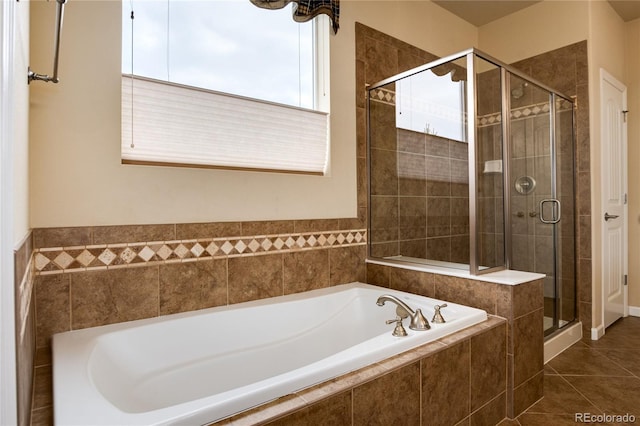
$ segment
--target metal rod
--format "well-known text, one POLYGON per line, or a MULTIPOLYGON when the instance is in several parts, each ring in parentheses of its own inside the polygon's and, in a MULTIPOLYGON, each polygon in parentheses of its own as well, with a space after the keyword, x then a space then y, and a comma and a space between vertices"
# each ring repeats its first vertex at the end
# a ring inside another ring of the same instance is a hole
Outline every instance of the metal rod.
POLYGON ((58 75, 59 54, 60 48, 60 42, 62 29, 64 6, 66 0, 57 0, 56 23, 55 35, 54 54, 53 74, 52 76, 34 73, 29 67, 28 72, 28 83, 34 80, 40 81, 57 83, 59 82, 58 75))

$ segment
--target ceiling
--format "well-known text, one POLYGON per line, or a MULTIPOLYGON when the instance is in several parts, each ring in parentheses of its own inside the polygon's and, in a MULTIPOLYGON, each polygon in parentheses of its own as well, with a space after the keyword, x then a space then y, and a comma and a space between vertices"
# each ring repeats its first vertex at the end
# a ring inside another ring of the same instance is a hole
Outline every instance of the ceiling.
MULTIPOLYGON (((542 0, 433 0, 433 2, 446 9, 463 19, 478 27, 528 7, 542 0)), ((626 22, 640 18, 640 0, 607 0, 622 19, 626 22)))

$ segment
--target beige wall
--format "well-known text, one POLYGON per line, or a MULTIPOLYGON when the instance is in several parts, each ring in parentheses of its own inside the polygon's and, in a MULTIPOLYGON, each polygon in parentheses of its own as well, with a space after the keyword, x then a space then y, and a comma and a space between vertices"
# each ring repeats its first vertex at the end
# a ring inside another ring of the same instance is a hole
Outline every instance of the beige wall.
POLYGON ((601 191, 601 179, 600 156, 601 149, 600 124, 600 68, 603 68, 617 79, 624 82, 624 24, 622 20, 606 2, 589 2, 589 63, 591 146, 592 220, 592 295, 593 299, 592 324, 592 329, 601 328, 603 324, 602 313, 602 270, 601 266, 602 232, 603 221, 601 219, 603 214, 600 197, 601 191))
POLYGON ((540 54, 587 39, 588 33, 588 1, 543 1, 506 17, 492 22, 479 28, 479 48, 489 54, 506 63, 511 63, 540 54))
MULTIPOLYGON (((374 2, 344 1, 341 5, 341 30, 331 41, 331 175, 324 177, 248 172, 122 165, 119 158, 120 121, 120 1, 84 1, 69 3, 66 9, 60 67, 61 82, 57 85, 33 85, 31 93, 31 226, 37 227, 121 224, 320 218, 356 216, 355 71, 353 58, 355 50, 354 22, 359 21, 420 47, 443 55, 476 44, 477 29, 429 2, 374 2)), ((39 70, 51 67, 51 44, 54 7, 49 3, 38 1, 32 3, 31 65, 39 70)))
POLYGON ((18 2, 16 6, 16 20, 15 24, 16 38, 15 53, 13 62, 14 70, 14 102, 13 121, 15 135, 13 147, 14 187, 13 214, 14 223, 13 230, 13 242, 16 250, 29 232, 29 142, 28 138, 29 106, 29 87, 26 82, 27 70, 29 63, 29 18, 30 2, 18 2))
POLYGON ((625 24, 625 40, 626 80, 628 92, 628 108, 629 112, 628 129, 628 181, 629 203, 628 207, 629 245, 629 306, 640 307, 640 188, 637 184, 640 180, 640 168, 636 166, 640 163, 640 146, 639 142, 640 136, 640 18, 630 22, 625 24))

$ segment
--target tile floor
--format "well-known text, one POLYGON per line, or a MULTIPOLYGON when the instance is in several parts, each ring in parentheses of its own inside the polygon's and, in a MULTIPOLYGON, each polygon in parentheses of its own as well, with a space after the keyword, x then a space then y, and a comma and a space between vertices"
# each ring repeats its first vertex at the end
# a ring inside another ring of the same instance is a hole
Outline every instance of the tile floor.
MULTIPOLYGON (((549 362, 545 366, 544 397, 529 408, 515 420, 504 420, 498 426, 559 426, 580 424, 575 418, 576 413, 589 413, 594 416, 599 414, 616 415, 632 414, 636 417, 635 423, 640 425, 640 317, 627 317, 616 322, 607 329, 604 337, 597 341, 585 339, 575 344, 549 362)), ((592 423, 593 424, 620 425, 630 423, 618 422, 592 423)))

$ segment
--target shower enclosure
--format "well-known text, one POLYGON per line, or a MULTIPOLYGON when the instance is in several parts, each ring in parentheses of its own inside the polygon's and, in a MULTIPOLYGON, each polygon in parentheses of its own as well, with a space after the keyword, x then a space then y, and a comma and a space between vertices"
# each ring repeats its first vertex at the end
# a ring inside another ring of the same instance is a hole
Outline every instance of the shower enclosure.
POLYGON ((393 262, 405 262, 466 270, 475 275, 505 269, 545 273, 545 335, 549 335, 575 319, 575 281, 574 104, 572 99, 475 49, 470 49, 388 78, 368 88, 369 257, 393 262))

